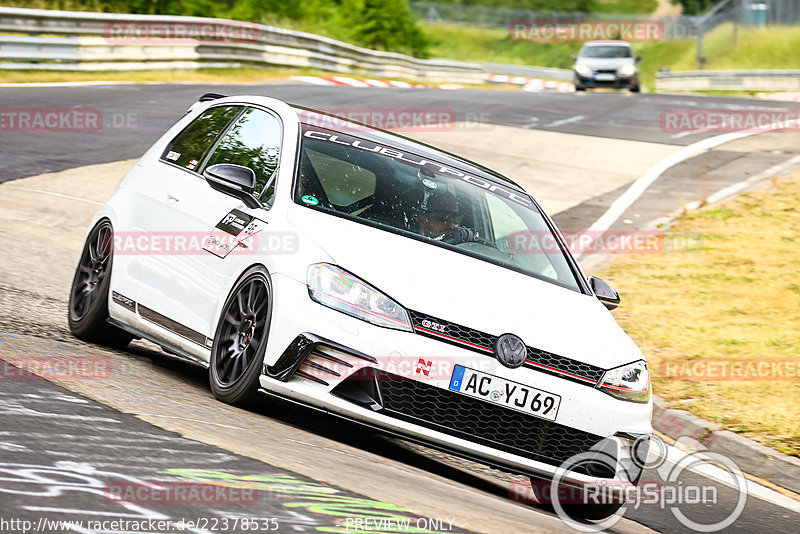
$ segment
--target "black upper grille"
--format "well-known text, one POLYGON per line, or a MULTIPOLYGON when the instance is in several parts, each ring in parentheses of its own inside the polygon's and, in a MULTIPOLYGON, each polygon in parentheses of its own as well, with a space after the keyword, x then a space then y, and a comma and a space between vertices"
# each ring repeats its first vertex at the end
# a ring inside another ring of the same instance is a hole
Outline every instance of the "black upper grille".
POLYGON ((530 347, 527 348, 527 359, 526 366, 547 371, 550 369, 560 371, 560 374, 569 373, 572 377, 588 384, 595 385, 600 379, 605 371, 603 368, 574 360, 538 349, 530 347))
POLYGON ((449 434, 552 465, 559 465, 572 456, 588 450, 604 438, 600 436, 581 431, 441 388, 422 382, 379 371, 378 376, 384 411, 389 415, 449 434))
POLYGON ((409 310, 413 327, 418 333, 439 339, 444 341, 448 341, 448 337, 453 339, 460 347, 465 345, 458 342, 465 342, 483 348, 485 353, 493 354, 496 337, 479 331, 447 321, 409 310), (444 328, 443 333, 440 329, 423 325, 423 321, 429 321, 444 328))
MULTIPOLYGON (((413 327, 416 333, 478 352, 484 354, 494 356, 494 347, 497 337, 477 330, 417 312, 409 310, 413 327), (439 326, 422 325, 424 320, 439 326)), ((580 383, 593 386, 598 382, 604 373, 605 369, 532 347, 528 347, 525 366, 534 369, 580 383)))

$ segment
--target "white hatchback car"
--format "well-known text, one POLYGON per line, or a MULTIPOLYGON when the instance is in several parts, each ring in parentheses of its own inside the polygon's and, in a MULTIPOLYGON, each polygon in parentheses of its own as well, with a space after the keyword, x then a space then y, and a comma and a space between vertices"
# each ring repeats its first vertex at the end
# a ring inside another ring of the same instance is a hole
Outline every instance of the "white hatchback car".
MULTIPOLYGON (((615 291, 597 278, 586 278, 550 219, 530 195, 508 178, 474 163, 399 136, 264 97, 205 95, 135 165, 92 221, 71 291, 68 320, 73 334, 82 339, 123 347, 135 337, 153 341, 169 353, 208 367, 214 396, 227 403, 251 402, 258 393, 287 400, 465 457, 541 480, 553 479, 562 463, 582 452, 614 459, 570 470, 564 480, 574 483, 601 478, 637 481, 632 461, 651 433, 651 385, 644 356, 607 311, 620 301, 615 291)), ((573 514, 596 519, 611 514, 619 505, 578 505, 573 514)))

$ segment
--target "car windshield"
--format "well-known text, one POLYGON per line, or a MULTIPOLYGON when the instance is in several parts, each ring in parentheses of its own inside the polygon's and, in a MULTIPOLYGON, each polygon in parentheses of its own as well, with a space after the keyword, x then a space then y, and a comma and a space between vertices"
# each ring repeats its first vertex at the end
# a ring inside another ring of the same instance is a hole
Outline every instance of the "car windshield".
POLYGON ((299 204, 436 245, 575 290, 581 291, 576 275, 544 216, 527 194, 484 178, 485 172, 462 165, 457 168, 411 152, 368 140, 354 135, 303 124, 300 163, 296 180, 295 201, 299 204))
POLYGON ((580 57, 597 58, 629 58, 633 56, 631 48, 627 46, 619 45, 604 45, 600 46, 587 46, 580 52, 580 57))

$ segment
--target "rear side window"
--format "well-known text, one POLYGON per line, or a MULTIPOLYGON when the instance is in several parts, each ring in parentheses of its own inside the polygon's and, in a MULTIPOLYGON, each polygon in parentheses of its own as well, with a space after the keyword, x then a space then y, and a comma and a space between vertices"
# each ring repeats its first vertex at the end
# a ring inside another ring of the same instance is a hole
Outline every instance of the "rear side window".
POLYGON ((162 155, 162 159, 190 170, 195 171, 208 153, 219 136, 235 118, 239 115, 243 108, 242 106, 221 106, 209 109, 183 130, 167 147, 162 155))
POLYGON ((256 176, 256 183, 254 194, 268 204, 274 192, 274 175, 279 163, 281 136, 281 125, 279 119, 273 115, 260 109, 248 108, 225 134, 204 167, 222 163, 236 164, 248 167, 254 171, 256 176))

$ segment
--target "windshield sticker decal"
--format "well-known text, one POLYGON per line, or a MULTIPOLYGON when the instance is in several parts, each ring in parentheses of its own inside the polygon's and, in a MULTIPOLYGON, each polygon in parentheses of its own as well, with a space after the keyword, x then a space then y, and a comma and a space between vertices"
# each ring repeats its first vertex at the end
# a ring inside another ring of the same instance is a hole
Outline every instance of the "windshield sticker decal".
POLYGON ((504 188, 487 180, 467 174, 454 168, 424 159, 420 159, 414 155, 392 148, 373 143, 373 147, 365 146, 364 142, 349 136, 312 130, 304 132, 304 137, 331 142, 337 144, 345 145, 375 153, 379 153, 385 156, 414 165, 426 170, 433 168, 436 172, 458 178, 465 182, 495 193, 522 206, 533 208, 533 203, 526 197, 504 188))
POLYGON ((315 206, 319 204, 319 202, 317 198, 313 196, 309 195, 305 195, 301 197, 302 202, 310 206, 315 206))

